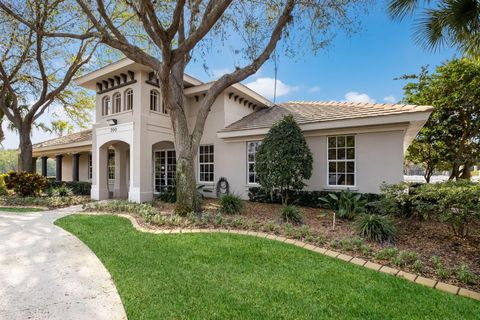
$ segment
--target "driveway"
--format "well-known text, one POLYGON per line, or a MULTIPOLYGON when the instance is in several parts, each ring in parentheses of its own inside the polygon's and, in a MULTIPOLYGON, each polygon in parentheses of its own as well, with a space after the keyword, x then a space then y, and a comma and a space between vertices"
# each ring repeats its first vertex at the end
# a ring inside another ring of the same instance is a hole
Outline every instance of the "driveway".
POLYGON ((59 210, 34 213, 8 213, 0 212, 0 319, 90 319, 126 319, 125 311, 110 275, 92 251, 78 239, 60 228, 53 225, 54 220, 79 210, 79 206, 59 210))

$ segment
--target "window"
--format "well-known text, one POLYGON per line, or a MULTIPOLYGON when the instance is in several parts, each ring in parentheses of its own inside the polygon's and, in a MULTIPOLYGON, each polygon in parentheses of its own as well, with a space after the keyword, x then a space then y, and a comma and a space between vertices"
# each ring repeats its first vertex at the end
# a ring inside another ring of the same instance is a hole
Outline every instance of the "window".
POLYGON ((102 101, 102 115, 107 115, 111 114, 111 101, 109 96, 105 96, 102 101))
POLYGON ((176 155, 175 150, 163 150, 159 151, 155 151, 154 156, 154 192, 159 193, 163 192, 170 187, 174 185, 175 178, 176 174, 176 155))
POLYGON ((247 183, 250 184, 257 184, 258 182, 257 176, 255 168, 256 156, 259 147, 261 143, 261 141, 254 141, 250 142, 247 142, 247 183))
POLYGON ((214 145, 204 145, 199 147, 199 182, 214 182, 214 145))
POLYGON ((333 186, 354 186, 356 182, 355 179, 355 136, 351 135, 349 136, 340 136, 328 137, 328 185, 333 186))
POLYGON ((93 171, 92 168, 93 164, 92 157, 92 153, 89 153, 88 162, 88 179, 91 180, 93 175, 93 171))
POLYGON ((119 93, 115 93, 113 96, 113 107, 114 113, 117 113, 121 112, 121 94, 119 93))
POLYGON ((134 109, 133 108, 133 90, 131 89, 127 89, 125 92, 125 111, 134 109))
POLYGON ((151 90, 150 93, 150 110, 159 112, 159 95, 158 91, 154 90, 151 90))
POLYGON ((111 149, 109 149, 108 152, 108 179, 110 180, 114 180, 115 178, 115 151, 111 149))

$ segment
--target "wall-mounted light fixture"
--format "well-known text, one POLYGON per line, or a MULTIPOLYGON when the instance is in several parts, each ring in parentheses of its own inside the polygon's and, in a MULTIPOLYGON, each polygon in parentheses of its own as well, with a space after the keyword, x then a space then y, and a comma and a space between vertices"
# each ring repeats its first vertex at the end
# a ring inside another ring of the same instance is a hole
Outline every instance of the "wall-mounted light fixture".
POLYGON ((117 119, 108 119, 107 122, 109 126, 112 126, 117 125, 117 119))

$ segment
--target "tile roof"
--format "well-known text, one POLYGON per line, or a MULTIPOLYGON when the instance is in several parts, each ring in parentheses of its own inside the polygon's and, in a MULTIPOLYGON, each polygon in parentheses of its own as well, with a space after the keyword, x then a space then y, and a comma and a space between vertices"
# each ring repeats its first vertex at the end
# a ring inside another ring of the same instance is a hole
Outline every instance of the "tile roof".
POLYGON ((33 145, 33 149, 37 149, 42 148, 58 146, 74 143, 82 142, 87 141, 91 141, 92 139, 92 130, 90 129, 91 130, 87 130, 76 133, 71 134, 57 138, 38 143, 33 145))
POLYGON ((268 128, 288 114, 292 114, 299 125, 300 124, 350 119, 357 118, 376 117, 401 114, 430 111, 434 109, 430 106, 419 106, 413 105, 391 104, 357 103, 343 102, 332 102, 317 101, 313 102, 297 101, 282 103, 269 108, 257 111, 246 116, 238 121, 231 124, 222 130, 222 132, 229 131, 244 130, 262 128, 268 128))

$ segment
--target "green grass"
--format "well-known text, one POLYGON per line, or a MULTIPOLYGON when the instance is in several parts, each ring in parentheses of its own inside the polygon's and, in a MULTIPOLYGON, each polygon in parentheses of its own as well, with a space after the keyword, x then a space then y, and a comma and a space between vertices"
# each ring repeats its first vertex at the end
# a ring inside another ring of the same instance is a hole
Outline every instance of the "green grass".
POLYGON ((0 207, 0 212, 15 212, 20 213, 33 212, 37 212, 44 211, 46 210, 42 208, 28 207, 0 207))
POLYGON ((58 220, 56 224, 76 235, 93 250, 111 273, 123 302, 129 319, 474 319, 478 319, 480 304, 476 301, 431 289, 391 276, 372 271, 287 244, 248 236, 225 234, 183 234, 161 235, 142 233, 135 230, 127 219, 110 216, 71 215, 58 220))

